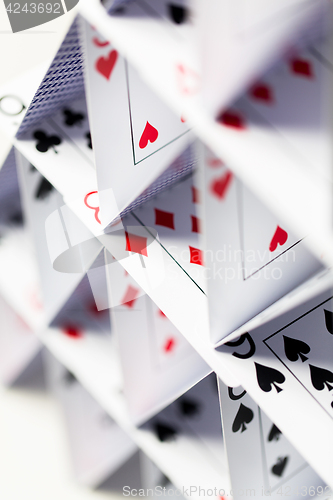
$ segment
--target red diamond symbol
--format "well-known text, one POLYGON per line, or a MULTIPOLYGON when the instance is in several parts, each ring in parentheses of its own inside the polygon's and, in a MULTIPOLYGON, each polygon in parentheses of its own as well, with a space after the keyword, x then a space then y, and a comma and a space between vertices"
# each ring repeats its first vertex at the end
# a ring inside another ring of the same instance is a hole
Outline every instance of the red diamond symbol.
POLYGON ((191 188, 192 192, 192 202, 195 203, 200 203, 200 193, 198 189, 196 187, 192 186, 191 188))
POLYGON ((126 232, 125 230, 126 242, 126 251, 129 251, 143 255, 148 257, 147 252, 147 239, 148 238, 126 232))
POLYGON ((78 329, 70 325, 63 327, 63 333, 68 336, 74 338, 82 338, 82 332, 78 329))
POLYGON ((196 216, 192 216, 191 214, 192 228, 192 232, 200 233, 200 218, 199 220, 196 216))
POLYGON ((223 113, 217 118, 218 122, 229 127, 238 129, 240 130, 245 129, 245 124, 244 126, 243 118, 238 114, 234 112, 231 112, 227 111, 223 113))
POLYGON ((210 158, 208 161, 208 165, 213 168, 217 168, 221 166, 223 166, 223 161, 219 158, 210 158))
POLYGON ((167 227, 174 230, 175 229, 174 222, 174 214, 170 212, 163 211, 155 208, 155 224, 158 225, 162 226, 167 227))
POLYGON ((291 68, 294 73, 307 77, 313 77, 313 73, 311 64, 307 61, 302 59, 293 59, 290 64, 291 64, 291 68))
POLYGON ((258 84, 253 87, 252 88, 250 92, 251 96, 256 99, 267 103, 271 103, 273 100, 273 96, 270 87, 264 84, 258 84))
POLYGON ((132 308, 138 296, 139 292, 140 291, 136 288, 130 285, 128 285, 127 289, 122 300, 121 299, 121 304, 129 308, 132 308))
POLYGON ((194 247, 189 246, 190 254, 190 261, 191 263, 199 265, 203 265, 203 255, 202 250, 198 249, 194 247))

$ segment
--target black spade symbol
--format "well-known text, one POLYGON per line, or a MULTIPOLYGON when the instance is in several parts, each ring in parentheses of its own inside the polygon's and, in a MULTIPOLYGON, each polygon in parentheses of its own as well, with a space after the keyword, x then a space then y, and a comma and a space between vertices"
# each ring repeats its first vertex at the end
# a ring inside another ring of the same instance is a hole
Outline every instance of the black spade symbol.
POLYGON ((157 423, 154 426, 154 428, 155 432, 158 438, 161 442, 169 441, 175 439, 175 438, 177 434, 177 430, 173 427, 165 424, 157 423))
POLYGON ((180 5, 178 5, 170 3, 169 5, 168 3, 169 12, 171 19, 177 24, 182 24, 186 21, 188 16, 188 12, 187 9, 180 5))
POLYGON ((273 424, 269 433, 268 437, 268 441, 270 442, 274 440, 278 441, 280 437, 281 433, 282 434, 278 427, 274 424, 273 424))
POLYGON ((239 431, 241 428, 241 432, 244 432, 247 428, 245 424, 248 424, 253 420, 254 414, 252 410, 241 403, 238 411, 236 415, 232 426, 232 430, 234 433, 239 431))
POLYGON ((179 402, 180 410, 182 414, 189 417, 197 415, 200 411, 200 405, 196 402, 192 400, 184 398, 182 398, 179 402))
POLYGON ((299 340, 288 337, 283 335, 285 353, 287 357, 290 361, 295 362, 300 358, 304 362, 309 358, 304 355, 310 353, 310 346, 304 342, 299 340))
POLYGON ((283 457, 279 457, 275 465, 271 468, 271 472, 275 475, 279 477, 281 477, 283 474, 289 458, 287 456, 283 457))

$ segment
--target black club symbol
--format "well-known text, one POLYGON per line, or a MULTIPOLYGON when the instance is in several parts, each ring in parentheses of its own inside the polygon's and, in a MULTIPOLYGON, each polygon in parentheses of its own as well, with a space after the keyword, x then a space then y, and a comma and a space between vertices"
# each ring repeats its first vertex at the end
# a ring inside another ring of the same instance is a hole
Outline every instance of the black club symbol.
POLYGON ((44 132, 40 130, 38 130, 34 132, 34 138, 37 139, 36 149, 40 152, 43 153, 47 152, 50 147, 52 147, 55 153, 57 153, 56 148, 55 150, 54 146, 58 145, 62 142, 60 137, 55 135, 48 135, 44 132))
POLYGON ((63 112, 66 118, 65 119, 65 124, 69 126, 73 126, 77 124, 81 125, 82 121, 85 117, 82 113, 78 113, 74 112, 69 109, 64 109, 63 112))

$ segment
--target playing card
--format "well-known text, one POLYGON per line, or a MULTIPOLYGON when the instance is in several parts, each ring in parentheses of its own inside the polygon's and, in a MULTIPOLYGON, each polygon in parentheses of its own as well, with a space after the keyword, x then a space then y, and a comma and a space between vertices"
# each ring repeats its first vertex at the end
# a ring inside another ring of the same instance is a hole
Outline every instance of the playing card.
POLYGON ((46 366, 48 373, 49 384, 59 402, 64 415, 70 444, 75 477, 81 483, 95 487, 102 483, 108 476, 112 474, 127 460, 136 452, 136 445, 95 400, 90 394, 78 381, 73 374, 63 366, 48 352, 46 358, 46 366))
POLYGON ((209 373, 210 369, 203 360, 172 323, 148 296, 142 293, 140 287, 119 263, 115 262, 107 266, 111 304, 116 304, 111 310, 112 324, 117 336, 121 361, 123 370, 124 388, 124 393, 131 416, 135 422, 142 422, 160 410, 189 389, 193 385, 209 373))
POLYGON ((0 289, 3 297, 19 316, 23 318, 32 330, 41 326, 44 321, 44 314, 40 292, 40 285, 36 261, 30 236, 25 226, 18 181, 14 148, 12 147, 0 171, 0 252, 1 256, 0 261, 0 289))
POLYGON ((305 246, 304 241, 294 234, 287 225, 268 209, 232 172, 225 164, 208 149, 204 149, 201 166, 202 172, 201 178, 203 187, 201 193, 204 204, 200 205, 202 218, 205 222, 203 239, 205 247, 204 251, 209 302, 210 330, 210 340, 216 343, 269 306, 297 286, 323 268, 322 264, 313 256, 305 246), (242 307, 238 308, 241 300, 242 307))
POLYGON ((282 494, 297 495, 298 491, 307 496, 309 488, 319 494, 326 485, 307 463, 276 426, 246 392, 241 386, 236 388, 227 387, 219 380, 219 389, 223 426, 223 432, 233 492, 233 498, 237 499, 242 497, 244 491, 251 492, 254 497, 267 496, 277 498, 282 494))
POLYGON ((202 292, 206 292, 206 285, 204 267, 204 260, 200 237, 202 230, 202 222, 198 213, 199 195, 198 190, 194 184, 192 175, 188 175, 181 180, 176 184, 157 196, 152 200, 140 206, 133 213, 134 217, 143 225, 155 228, 158 233, 158 237, 161 244, 165 251, 169 253, 192 283, 198 287, 202 292))
MULTIPOLYGON (((84 50, 86 63, 87 87, 92 135, 98 178, 98 185, 104 189, 113 188, 117 208, 121 211, 155 180, 158 175, 188 146, 192 139, 188 124, 170 110, 150 89, 142 80, 138 73, 107 40, 101 40, 101 36, 87 23, 83 23, 82 27, 84 42, 84 50), (107 154, 104 153, 107 142, 111 146, 107 154)), ((109 207, 108 201, 101 194, 100 199, 101 218, 108 223, 119 214, 113 212, 114 207, 109 207)))
POLYGON ((211 1, 209 7, 201 2, 195 2, 199 42, 201 46, 201 58, 203 78, 203 94, 205 105, 212 114, 225 107, 276 60, 305 32, 310 30, 313 24, 318 23, 318 17, 322 20, 328 7, 325 2, 314 2, 310 0, 296 1, 273 1, 268 3, 261 0, 256 0, 249 5, 245 0, 239 0, 231 3, 227 1, 211 1), (242 60, 243 64, 236 64, 238 60, 242 60))
POLYGON ((331 205, 330 170, 332 151, 329 137, 331 133, 330 104, 324 100, 332 78, 332 73, 330 67, 317 49, 330 43, 329 39, 315 44, 315 48, 293 51, 253 84, 244 95, 219 115, 220 139, 216 135, 214 149, 219 148, 219 156, 272 211, 293 229, 298 238, 308 235, 305 242, 316 255, 330 265, 329 252, 332 243, 329 234, 331 223, 331 205), (308 204, 309 192, 316 201, 313 206, 308 204))
POLYGON ((269 125, 270 134, 280 134, 286 142, 286 146, 292 147, 291 153, 300 157, 302 161, 302 168, 306 170, 310 168, 314 169, 316 174, 332 181, 330 165, 331 159, 330 134, 331 124, 329 108, 323 105, 324 99, 327 104, 327 96, 332 80, 332 68, 326 63, 321 53, 327 51, 330 41, 327 37, 307 47, 295 49, 278 63, 246 92, 240 106, 246 114, 252 115, 257 127, 265 127, 264 123, 269 125))
MULTIPOLYGON (((52 320, 51 326, 59 329, 62 334, 75 339, 81 339, 88 335, 92 335, 99 336, 107 342, 110 338, 111 333, 110 320, 107 310, 98 311, 91 288, 89 280, 86 274, 52 320)), ((103 262, 102 256, 99 262, 103 262)))
MULTIPOLYGON (((125 229, 108 233, 98 238, 110 253, 134 279, 141 289, 145 292, 210 366, 216 359, 209 343, 207 308, 207 298, 201 286, 204 282, 204 268, 200 259, 201 250, 198 246, 198 229, 200 222, 194 214, 198 194, 191 184, 192 179, 188 178, 141 206, 139 210, 125 216, 122 220, 125 229), (181 199, 185 202, 184 209, 181 209, 181 199), (129 258, 126 248, 133 251, 129 258), (174 213, 176 207, 180 208, 174 213)), ((236 378, 226 371, 223 378, 230 381, 236 378)), ((115 305, 123 303, 123 294, 118 294, 115 305)), ((112 259, 106 261, 112 265, 112 259)))
MULTIPOLYGON (((45 177, 27 160, 21 155, 17 155, 20 177, 21 191, 24 204, 25 217, 33 238, 39 268, 43 294, 43 302, 46 313, 50 321, 67 298, 74 290, 83 276, 85 272, 65 272, 61 272, 53 267, 54 262, 52 261, 48 247, 53 244, 53 239, 60 239, 55 226, 52 234, 46 231, 47 219, 63 207, 63 199, 61 195, 45 177)), ((96 248, 95 257, 96 257, 100 249, 96 248)))
MULTIPOLYGON (((27 110, 23 121, 18 131, 18 137, 29 129, 46 118, 53 115, 56 110, 60 109, 80 97, 84 94, 84 86, 82 68, 82 59, 77 30, 77 22, 75 19, 67 33, 47 71, 47 67, 36 81, 41 82, 30 104, 27 110), (41 75, 45 75, 43 79, 41 75)), ((27 108, 29 103, 24 103, 27 108)), ((22 80, 19 87, 22 88, 22 80)), ((23 87, 25 89, 25 82, 23 87)))
POLYGON ((177 459, 173 458, 173 475, 166 473, 174 485, 182 485, 181 492, 185 495, 199 498, 199 485, 202 489, 200 495, 210 496, 210 493, 202 493, 211 488, 211 495, 216 497, 224 495, 231 490, 226 467, 225 455, 221 427, 216 380, 215 373, 201 381, 183 396, 153 418, 142 427, 145 432, 153 435, 160 443, 160 448, 166 460, 170 460, 172 451, 177 449, 177 459), (178 460, 185 460, 186 466, 179 470, 179 477, 176 477, 178 460))
POLYGON ((15 142, 16 147, 42 174, 64 196, 76 200, 80 200, 87 213, 90 209, 88 205, 92 206, 92 200, 85 198, 97 192, 96 181, 87 117, 84 98, 77 100, 55 112, 51 117, 40 121, 23 132, 15 142))
POLYGON ((23 371, 39 351, 41 345, 34 333, 25 322, 4 300, 0 295, 1 326, 0 329, 0 364, 1 370, 0 374, 2 382, 7 385, 12 384, 23 371))
POLYGON ((332 419, 331 390, 332 377, 330 356, 331 348, 330 340, 331 336, 331 307, 330 303, 331 289, 329 289, 268 323, 218 348, 220 362, 235 370, 243 387, 277 426, 307 461, 330 486, 331 481, 330 432, 332 419), (306 432, 311 428, 311 433, 306 432))
MULTIPOLYGON (((282 138, 272 137, 265 133, 263 129, 257 129, 255 134, 246 134, 243 121, 234 116, 232 112, 226 115, 227 127, 209 121, 197 98, 198 88, 195 93, 184 81, 192 80, 198 82, 190 65, 180 63, 184 54, 181 50, 174 52, 172 43, 154 47, 149 41, 148 29, 155 24, 139 16, 128 19, 118 15, 103 17, 103 9, 95 9, 91 20, 108 40, 112 30, 112 40, 121 51, 125 53, 132 65, 140 68, 140 73, 144 78, 173 108, 178 114, 185 114, 197 134, 214 150, 227 161, 230 166, 263 201, 285 221, 289 221, 296 234, 300 237, 316 229, 318 234, 306 240, 319 257, 324 252, 324 258, 329 261, 331 242, 327 232, 331 225, 331 190, 326 181, 298 164, 301 160, 295 155, 290 155, 289 147, 283 147, 282 138), (175 68, 181 68, 183 86, 176 85, 175 68), (312 206, 308 202, 309 191, 317 202, 312 206), (267 158, 263 154, 264 150, 271 151, 274 143, 274 153, 267 158), (155 73, 148 69, 154 59, 157 65, 155 73), (135 30, 136 44, 125 43, 133 35, 135 30), (163 57, 156 57, 158 48, 163 57), (252 168, 247 167, 250 160, 252 168), (181 92, 180 87, 187 91, 181 92), (266 168, 269 161, 270 169, 266 168), (175 52, 178 57, 174 58, 175 52)), ((82 12, 88 17, 88 6, 82 1, 82 12)), ((315 4, 309 3, 309 12, 315 4)))
POLYGON ((107 40, 112 42, 129 61, 134 67, 139 68, 141 75, 148 85, 152 87, 162 100, 166 101, 177 113, 182 114, 193 96, 198 97, 201 83, 200 67, 197 55, 195 34, 193 27, 195 20, 195 12, 193 4, 185 1, 169 2, 162 0, 155 1, 149 0, 141 0, 110 5, 104 4, 104 8, 99 8, 96 3, 93 9, 89 8, 89 2, 81 2, 79 9, 85 19, 91 24, 103 35, 95 38, 97 46, 104 47, 107 40), (130 43, 130 37, 135 38, 136 44, 130 43))

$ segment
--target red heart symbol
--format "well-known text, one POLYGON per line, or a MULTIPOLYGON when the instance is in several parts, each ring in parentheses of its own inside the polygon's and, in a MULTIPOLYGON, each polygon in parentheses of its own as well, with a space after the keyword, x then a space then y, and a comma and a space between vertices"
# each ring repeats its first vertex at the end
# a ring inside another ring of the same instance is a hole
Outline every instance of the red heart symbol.
POLYGON ((97 71, 103 75, 108 81, 110 77, 118 57, 118 52, 115 50, 111 50, 108 55, 107 57, 101 56, 96 62, 95 66, 97 71))
POLYGON ((156 128, 155 128, 147 121, 146 125, 140 139, 139 143, 139 147, 142 149, 146 147, 148 143, 149 142, 153 143, 157 140, 158 136, 158 132, 156 128))
POLYGON ((279 244, 281 246, 285 244, 288 238, 288 233, 279 226, 278 225, 271 241, 269 246, 269 250, 270 252, 274 252, 279 244))
POLYGON ((233 177, 232 172, 228 171, 220 177, 214 180, 211 185, 210 188, 212 193, 219 199, 223 199, 228 189, 231 182, 232 178, 233 177))

